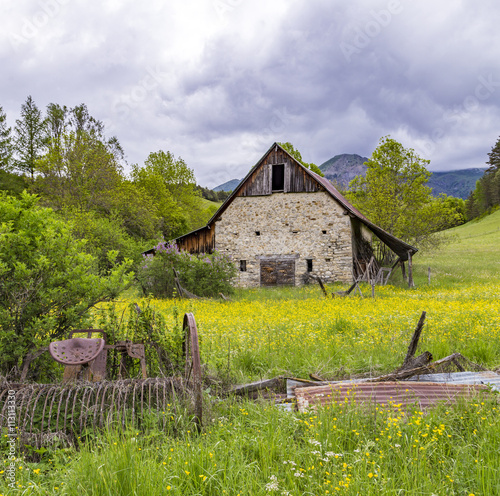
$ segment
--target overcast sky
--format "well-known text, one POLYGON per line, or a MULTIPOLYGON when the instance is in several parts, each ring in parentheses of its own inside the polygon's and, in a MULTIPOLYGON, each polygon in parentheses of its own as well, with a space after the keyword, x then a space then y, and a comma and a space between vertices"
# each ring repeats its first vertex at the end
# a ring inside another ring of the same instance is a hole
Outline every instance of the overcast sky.
POLYGON ((144 0, 0 0, 0 104, 7 114, 8 124, 13 127, 28 94, 42 110, 51 102, 71 107, 85 102, 91 114, 105 123, 107 136, 116 135, 125 150, 128 164, 143 163, 151 151, 165 150, 183 158, 194 171, 200 185, 212 187, 234 178, 242 178, 275 141, 291 141, 301 152, 304 160, 319 164, 340 153, 355 153, 369 157, 382 136, 389 135, 431 160, 430 170, 446 170, 485 166, 488 154, 500 134, 500 3, 496 0, 381 0, 144 0))

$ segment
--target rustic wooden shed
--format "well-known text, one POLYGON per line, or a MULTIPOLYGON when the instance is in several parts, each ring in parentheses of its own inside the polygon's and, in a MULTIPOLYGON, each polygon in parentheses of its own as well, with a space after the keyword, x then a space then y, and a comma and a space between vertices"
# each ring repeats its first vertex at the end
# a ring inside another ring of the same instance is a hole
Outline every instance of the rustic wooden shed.
POLYGON ((307 169, 278 144, 274 143, 236 188, 205 226, 175 239, 179 248, 194 253, 210 253, 216 250, 229 255, 238 267, 238 285, 245 286, 299 285, 308 281, 311 276, 319 276, 324 281, 351 282, 364 276, 372 278, 377 275, 383 275, 383 268, 405 261, 415 253, 417 249, 393 236, 372 223, 346 200, 328 180, 307 169))

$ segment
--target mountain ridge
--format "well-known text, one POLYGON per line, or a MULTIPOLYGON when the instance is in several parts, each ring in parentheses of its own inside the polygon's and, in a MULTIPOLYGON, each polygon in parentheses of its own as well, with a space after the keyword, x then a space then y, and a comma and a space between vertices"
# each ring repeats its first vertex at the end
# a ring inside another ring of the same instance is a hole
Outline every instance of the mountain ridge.
MULTIPOLYGON (((429 179, 428 185, 431 189, 434 196, 444 193, 449 196, 466 199, 471 191, 475 189, 476 182, 484 173, 486 168, 472 168, 448 171, 439 171, 433 172, 429 179)), ((347 190, 350 181, 357 175, 365 176, 367 168, 363 163, 370 160, 357 154, 339 154, 322 163, 319 167, 327 179, 331 181, 338 189, 347 190)), ((233 179, 213 188, 214 191, 233 191, 240 182, 240 179, 233 179)))

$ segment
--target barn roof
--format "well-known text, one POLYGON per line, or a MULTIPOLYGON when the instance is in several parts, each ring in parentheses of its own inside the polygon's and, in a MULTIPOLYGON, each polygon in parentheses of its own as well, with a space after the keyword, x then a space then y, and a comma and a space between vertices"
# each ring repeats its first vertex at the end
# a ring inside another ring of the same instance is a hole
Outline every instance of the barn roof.
MULTIPOLYGON (((316 182, 342 206, 352 218, 356 218, 369 229, 384 243, 403 260, 407 260, 408 256, 408 252, 417 253, 418 249, 401 240, 374 224, 350 203, 326 178, 322 177, 305 167, 277 143, 274 143, 256 164, 251 169, 245 177, 238 185, 215 213, 205 226, 190 232, 175 239, 178 242, 192 236, 196 236, 208 230, 211 230, 214 223, 223 213, 239 194, 254 173, 262 164, 273 150, 280 151, 288 156, 293 163, 300 168, 316 182)), ((155 250, 150 250, 144 253, 151 253, 155 250)))
POLYGON ((412 254, 417 253, 418 249, 394 236, 373 223, 368 219, 358 210, 334 187, 332 183, 325 178, 320 176, 313 172, 306 169, 310 175, 314 176, 318 182, 322 184, 327 192, 332 196, 348 211, 351 216, 356 218, 367 227, 382 241, 388 246, 403 260, 407 260, 409 250, 412 254))

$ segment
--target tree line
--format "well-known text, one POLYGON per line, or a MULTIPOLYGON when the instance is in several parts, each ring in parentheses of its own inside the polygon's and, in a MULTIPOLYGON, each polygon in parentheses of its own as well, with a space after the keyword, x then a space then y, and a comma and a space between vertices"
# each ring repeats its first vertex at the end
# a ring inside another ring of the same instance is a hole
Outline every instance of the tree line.
POLYGON ((486 163, 489 166, 482 177, 477 181, 475 189, 470 194, 466 202, 466 211, 468 220, 474 219, 490 213, 500 205, 500 136, 488 155, 489 159, 486 163))
POLYGON ((213 200, 221 201, 224 196, 197 186, 194 173, 181 158, 162 150, 150 153, 143 165, 133 164, 129 173, 125 173, 124 152, 116 136, 107 137, 103 123, 91 115, 85 103, 71 108, 51 102, 42 113, 30 95, 21 108, 20 117, 13 128, 8 127, 5 111, 0 106, 0 189, 17 196, 24 190, 39 196, 41 206, 50 207, 72 226, 73 235, 79 239, 86 239, 86 250, 98 257, 100 271, 109 270, 108 250, 117 250, 121 259, 130 258, 138 262, 141 252, 162 238, 171 239, 203 225, 215 213, 216 205, 208 205, 201 198, 209 196, 213 200))

